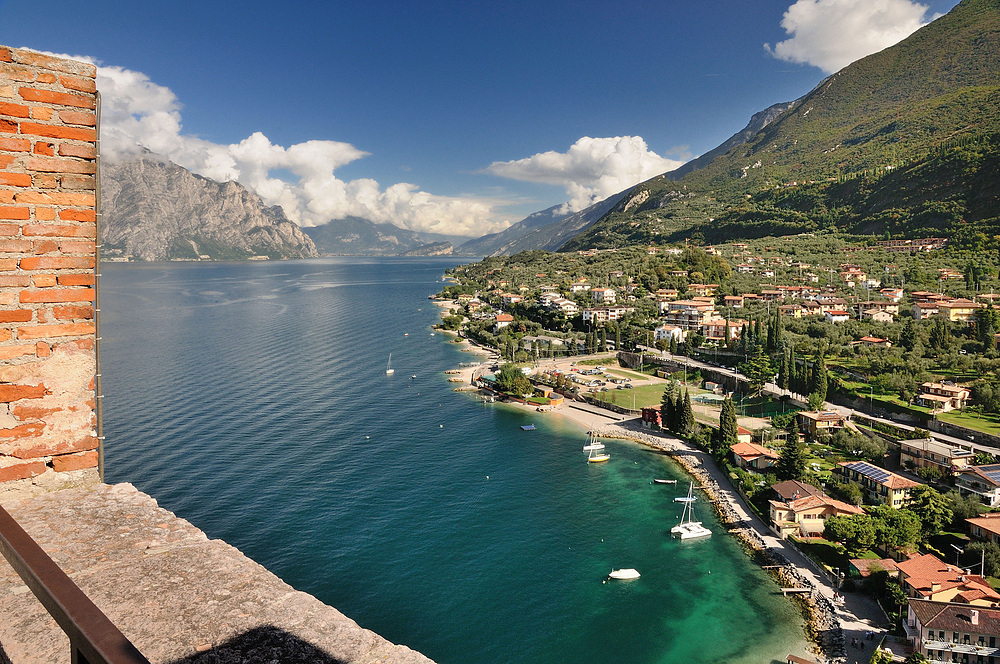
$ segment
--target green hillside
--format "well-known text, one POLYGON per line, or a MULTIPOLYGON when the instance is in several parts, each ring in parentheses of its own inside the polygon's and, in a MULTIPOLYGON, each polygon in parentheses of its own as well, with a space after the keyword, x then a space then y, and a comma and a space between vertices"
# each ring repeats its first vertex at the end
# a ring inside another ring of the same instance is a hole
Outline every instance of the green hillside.
POLYGON ((854 232, 902 235, 955 234, 973 243, 997 243, 1000 232, 1000 172, 997 161, 1000 144, 1000 0, 965 0, 947 14, 893 47, 860 60, 828 78, 748 142, 719 157, 704 168, 674 181, 660 176, 637 186, 613 209, 585 233, 565 244, 564 250, 669 241, 687 237, 713 242, 725 239, 794 233, 834 227, 854 232))

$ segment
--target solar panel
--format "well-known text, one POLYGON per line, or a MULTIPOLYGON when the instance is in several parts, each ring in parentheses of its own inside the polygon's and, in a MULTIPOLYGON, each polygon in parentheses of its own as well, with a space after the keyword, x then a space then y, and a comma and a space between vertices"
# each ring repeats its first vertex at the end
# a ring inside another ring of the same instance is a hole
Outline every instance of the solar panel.
POLYGON ((995 482, 1000 483, 1000 469, 997 469, 988 471, 982 473, 991 480, 995 482))

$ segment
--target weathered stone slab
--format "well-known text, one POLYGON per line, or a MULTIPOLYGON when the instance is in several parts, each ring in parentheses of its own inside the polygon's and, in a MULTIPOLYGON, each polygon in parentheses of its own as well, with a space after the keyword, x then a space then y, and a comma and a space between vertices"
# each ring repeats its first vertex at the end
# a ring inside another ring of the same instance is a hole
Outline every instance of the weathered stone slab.
MULTIPOLYGON (((428 664, 431 660, 404 646, 394 645, 306 593, 299 592, 225 542, 208 539, 205 534, 186 521, 157 506, 156 501, 128 484, 111 486, 100 484, 43 494, 3 505, 6 509, 152 663, 187 662, 209 663, 290 662, 428 664)), ((68 640, 5 561, 0 558, 0 646, 13 664, 69 662, 68 640)))

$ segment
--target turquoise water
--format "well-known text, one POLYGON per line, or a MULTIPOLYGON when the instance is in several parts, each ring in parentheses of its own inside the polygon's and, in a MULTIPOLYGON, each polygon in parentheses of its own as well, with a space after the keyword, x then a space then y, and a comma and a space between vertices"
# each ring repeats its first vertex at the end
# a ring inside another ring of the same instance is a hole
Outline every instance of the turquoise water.
POLYGON ((393 641, 409 645, 440 663, 771 662, 806 650, 798 612, 701 506, 699 515, 717 534, 708 540, 681 543, 668 536, 680 513, 671 499, 687 491, 682 474, 666 457, 631 442, 605 441, 613 458, 607 464, 586 464, 584 432, 563 418, 483 403, 453 390, 443 371, 475 358, 430 329, 439 312, 425 297, 441 288, 439 277, 456 259, 335 259, 247 264, 105 265, 102 269, 102 325, 107 481, 132 483, 215 538, 225 539, 299 589, 312 594, 393 641), (643 575, 636 581, 603 583, 611 568, 634 567, 643 575), (652 485, 653 477, 678 477, 678 485, 652 485), (390 351, 395 375, 383 373, 390 351), (530 422, 539 428, 527 433, 518 427, 530 422))

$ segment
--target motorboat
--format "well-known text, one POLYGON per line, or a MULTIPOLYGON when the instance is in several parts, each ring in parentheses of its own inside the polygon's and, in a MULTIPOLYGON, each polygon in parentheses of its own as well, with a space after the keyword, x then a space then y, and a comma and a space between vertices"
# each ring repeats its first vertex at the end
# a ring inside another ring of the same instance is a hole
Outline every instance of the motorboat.
POLYGON ((653 483, 658 484, 676 484, 678 480, 674 479, 655 479, 654 478, 653 483))
POLYGON ((635 579, 640 577, 640 573, 636 570, 632 568, 613 570, 609 575, 609 579, 626 580, 635 579))

